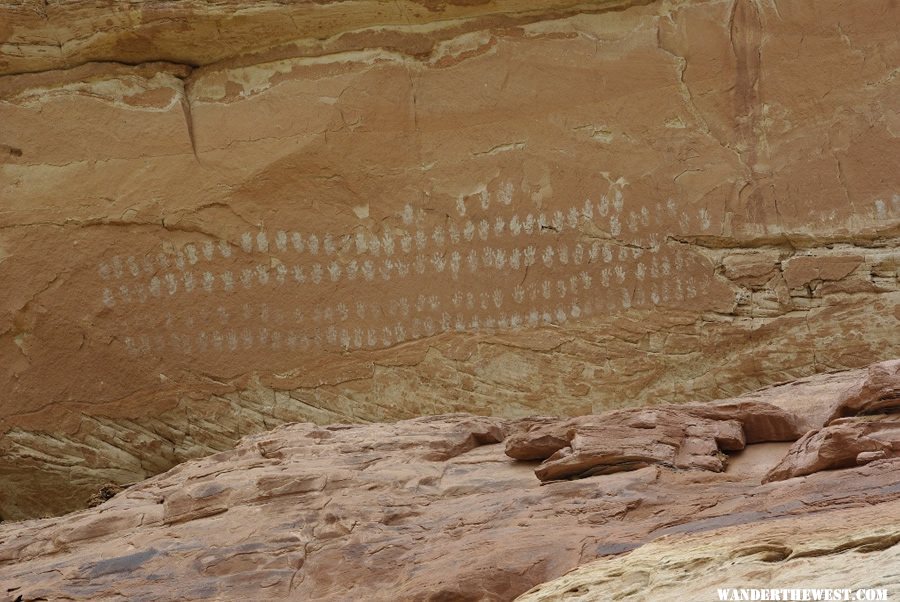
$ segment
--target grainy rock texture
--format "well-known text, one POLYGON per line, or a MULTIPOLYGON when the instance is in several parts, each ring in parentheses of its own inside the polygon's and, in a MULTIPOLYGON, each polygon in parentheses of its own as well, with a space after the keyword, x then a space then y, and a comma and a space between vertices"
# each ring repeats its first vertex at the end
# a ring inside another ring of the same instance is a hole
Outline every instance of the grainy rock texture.
POLYGON ((652 601, 671 599, 699 601, 719 600, 718 589, 752 587, 761 589, 790 588, 803 583, 803 587, 839 590, 849 589, 853 596, 860 588, 886 591, 889 597, 896 596, 900 580, 900 502, 886 503, 821 514, 812 513, 792 518, 711 530, 704 533, 664 537, 625 555, 584 565, 561 578, 535 588, 517 598, 517 602, 584 602, 621 600, 652 601))
POLYGON ((853 419, 843 419, 820 430, 811 431, 797 442, 791 449, 786 457, 767 475, 766 480, 776 480, 800 476, 827 469, 840 468, 856 464, 863 464, 879 459, 900 456, 900 415, 899 416, 873 417, 869 420, 853 419))
MULTIPOLYGON (((764 424, 819 422, 804 403, 818 396, 818 405, 840 410, 868 386, 866 371, 841 375, 849 394, 842 399, 829 395, 828 377, 758 392, 753 402, 727 401, 719 405, 631 409, 566 421, 544 418, 515 420, 459 414, 372 425, 288 425, 244 438, 235 449, 192 461, 122 491, 98 507, 61 517, 0 525, 0 579, 10 594, 24 599, 113 600, 509 600, 580 565, 605 557, 601 563, 530 593, 531 599, 661 599, 713 599, 726 576, 744 588, 776 585, 890 587, 892 596, 900 593, 897 553, 900 536, 900 458, 884 456, 863 464, 805 464, 804 477, 762 482, 768 471, 796 455, 782 428, 760 428, 764 424), (556 474, 570 479, 541 483, 540 478, 566 447, 581 459, 578 473, 556 474), (546 462, 510 458, 514 450, 546 462), (786 403, 785 388, 793 390, 796 404, 786 403), (549 446, 547 432, 564 433, 549 446)), ((866 429, 889 414, 838 417, 835 424, 866 429)), ((894 390, 900 382, 897 361, 872 367, 883 385, 892 369, 894 390)), ((900 446, 900 430, 880 429, 878 440, 900 446)), ((880 400, 883 413, 900 409, 900 397, 880 400)))
POLYGON ((900 354, 898 81, 900 12, 891 0, 793 2, 741 1, 519 1, 108 2, 26 0, 0 3, 0 431, 0 517, 19 518, 77 509, 104 482, 131 483, 286 421, 367 422, 460 410, 510 418, 533 414, 579 415, 643 403, 711 400, 817 372, 861 366, 900 354))

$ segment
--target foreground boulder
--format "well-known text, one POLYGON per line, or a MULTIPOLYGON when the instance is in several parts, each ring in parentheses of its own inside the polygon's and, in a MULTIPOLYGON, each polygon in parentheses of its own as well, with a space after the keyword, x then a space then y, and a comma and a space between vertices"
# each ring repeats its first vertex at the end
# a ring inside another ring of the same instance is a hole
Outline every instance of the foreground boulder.
MULTIPOLYGON (((749 588, 759 578, 753 563, 808 557, 831 571, 830 581, 859 582, 854 564, 837 557, 849 550, 868 551, 866 572, 875 587, 895 557, 897 513, 900 506, 900 457, 887 451, 900 445, 893 413, 900 405, 885 395, 900 384, 897 360, 855 371, 762 390, 742 400, 624 410, 572 419, 536 418, 513 420, 458 414, 429 417, 389 424, 315 426, 308 423, 288 425, 243 439, 235 449, 186 463, 128 488, 97 507, 62 517, 0 525, 0 582, 25 600, 65 598, 75 600, 139 599, 452 600, 510 600, 585 563, 633 551, 632 581, 611 583, 607 576, 626 570, 601 564, 573 587, 641 588, 654 558, 681 557, 686 571, 700 562, 694 594, 721 582, 731 569, 726 559, 738 559, 737 579, 749 588), (838 428, 850 446, 838 462, 821 434, 838 428), (766 543, 763 535, 773 528, 781 537, 766 543), (867 407, 881 413, 850 415, 867 407), (872 374, 885 386, 871 387, 872 374), (805 424, 810 431, 790 433, 805 424)), ((528 594, 555 600, 556 585, 528 594)), ((798 574, 810 574, 805 564, 796 562, 798 574)))
POLYGON ((857 464, 864 464, 876 460, 900 456, 900 414, 890 416, 876 416, 853 419, 841 419, 819 430, 810 431, 794 444, 782 461, 767 474, 766 480, 770 481, 806 475, 823 470, 843 468, 857 464))
POLYGON ((567 478, 583 478, 594 475, 633 470, 652 465, 683 469, 695 468, 719 472, 725 469, 727 458, 722 452, 743 450, 745 446, 745 437, 740 423, 735 420, 716 421, 692 416, 681 407, 611 412, 597 416, 588 416, 561 423, 553 424, 512 437, 506 443, 506 454, 514 458, 544 460, 534 473, 543 482, 567 478), (548 428, 566 431, 556 436, 546 434, 548 428))

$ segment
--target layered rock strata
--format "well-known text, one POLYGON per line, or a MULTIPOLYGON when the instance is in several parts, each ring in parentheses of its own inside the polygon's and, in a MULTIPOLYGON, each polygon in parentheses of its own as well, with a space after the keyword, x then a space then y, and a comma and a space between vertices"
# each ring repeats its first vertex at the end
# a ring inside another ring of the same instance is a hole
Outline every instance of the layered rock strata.
POLYGON ((122 491, 98 507, 61 517, 0 525, 0 582, 23 600, 201 599, 392 600, 510 600, 583 564, 603 560, 529 593, 527 599, 610 599, 632 595, 650 600, 681 591, 688 599, 714 599, 726 573, 744 588, 776 585, 890 587, 896 596, 900 511, 900 458, 887 454, 837 464, 807 460, 828 456, 811 433, 851 427, 896 449, 900 442, 897 428, 872 429, 877 422, 888 423, 900 407, 900 360, 872 366, 868 377, 858 371, 761 391, 751 400, 729 400, 717 405, 692 405, 622 410, 570 420, 535 418, 515 420, 459 414, 372 425, 288 425, 245 438, 235 449, 189 462, 122 491), (842 415, 825 425, 820 408, 842 415), (828 395, 840 378, 844 396, 828 395), (783 475, 785 465, 804 476, 783 475))
POLYGON ((718 398, 818 372, 857 367, 900 354, 897 238, 900 232, 897 8, 887 0, 777 4, 761 2, 417 2, 34 2, 0 3, 0 406, 0 518, 19 518, 76 509, 103 482, 131 483, 286 421, 370 422, 452 411, 513 417, 535 414, 579 415, 652 401, 683 402, 718 398))
POLYGON ((727 600, 737 588, 778 589, 814 588, 854 596, 861 590, 869 590, 870 596, 895 596, 900 582, 900 503, 893 502, 821 514, 812 513, 787 519, 715 529, 702 533, 664 537, 627 554, 587 564, 552 582, 543 584, 516 598, 517 602, 588 602, 594 600, 623 600, 650 601, 663 599, 716 600, 723 589, 727 600))

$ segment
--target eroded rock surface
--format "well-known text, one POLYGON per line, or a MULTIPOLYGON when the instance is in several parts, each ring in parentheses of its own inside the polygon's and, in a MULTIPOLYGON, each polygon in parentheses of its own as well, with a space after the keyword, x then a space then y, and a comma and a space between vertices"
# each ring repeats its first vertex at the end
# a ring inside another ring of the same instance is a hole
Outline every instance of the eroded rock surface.
POLYGON ((401 2, 62 2, 29 0, 0 4, 0 449, 0 517, 19 518, 76 509, 105 482, 130 483, 287 421, 368 422, 455 411, 510 417, 538 414, 580 415, 646 403, 709 400, 824 371, 858 367, 900 354, 897 238, 900 227, 898 81, 900 13, 890 0, 771 3, 701 1, 401 2))
MULTIPOLYGON (((534 599, 597 599, 596 592, 646 591, 649 600, 660 591, 688 591, 710 597, 734 560, 741 587, 768 586, 776 563, 805 584, 896 585, 900 479, 900 457, 888 454, 858 462, 805 462, 802 477, 763 481, 777 466, 798 466, 796 446, 815 435, 784 441, 784 428, 759 429, 777 416, 791 425, 817 421, 806 403, 819 391, 819 405, 836 407, 859 398, 859 390, 886 390, 865 383, 870 373, 890 389, 900 383, 895 361, 840 375, 828 375, 754 393, 751 401, 727 400, 717 405, 664 406, 624 410, 567 420, 544 418, 515 420, 459 414, 422 418, 390 424, 318 426, 310 423, 287 425, 243 439, 235 449, 180 465, 166 473, 131 486, 98 507, 61 517, 0 525, 0 582, 25 599, 157 599, 162 591, 170 599, 423 600, 508 600, 598 558, 615 557, 528 594, 534 599), (842 396, 828 397, 838 376, 847 385, 842 396), (865 572, 847 559, 865 553, 865 572), (813 581, 817 568, 829 570, 828 580, 813 581), (783 391, 787 387, 796 392, 793 410, 783 391), (656 578, 660 558, 673 559, 656 578), (688 568, 698 579, 677 579, 688 568), (634 563, 617 557, 631 550, 634 563)), ((850 428, 897 449, 900 431, 876 424, 896 424, 895 413, 845 415, 809 433, 850 428)), ((895 412, 900 406, 881 400, 881 412, 895 412)), ((815 458, 828 456, 822 444, 815 458)))
POLYGON ((853 596, 860 588, 886 591, 888 597, 896 596, 900 578, 900 502, 892 502, 821 514, 811 513, 790 518, 711 530, 703 533, 665 537, 619 557, 586 564, 561 578, 535 588, 517 598, 517 602, 590 602, 594 600, 619 600, 652 601, 664 599, 697 600, 719 600, 718 590, 729 588, 789 589, 800 584, 809 588, 850 590, 853 596))
POLYGON ((596 474, 605 474, 657 465, 680 469, 695 468, 720 472, 725 469, 727 457, 721 452, 742 450, 745 446, 745 437, 741 424, 734 419, 718 421, 695 417, 679 409, 626 410, 595 416, 582 417, 560 424, 545 425, 510 438, 506 444, 506 454, 513 458, 543 461, 535 472, 541 482, 569 478, 582 478, 596 474), (552 428, 558 433, 547 433, 552 428))
POLYGON ((872 417, 868 419, 841 419, 819 430, 812 431, 796 442, 783 460, 767 475, 766 480, 770 481, 800 476, 823 470, 841 468, 856 464, 864 464, 875 460, 900 456, 900 416, 872 417))

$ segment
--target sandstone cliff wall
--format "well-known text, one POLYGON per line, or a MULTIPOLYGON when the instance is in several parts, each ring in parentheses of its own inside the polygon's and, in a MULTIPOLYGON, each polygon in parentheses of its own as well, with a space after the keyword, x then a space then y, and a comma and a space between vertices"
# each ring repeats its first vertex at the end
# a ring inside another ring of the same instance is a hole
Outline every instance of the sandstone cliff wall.
POLYGON ((9 2, 0 4, 0 427, 0 517, 15 518, 79 507, 100 482, 131 482, 284 421, 379 421, 457 410, 511 417, 535 413, 574 415, 653 400, 678 402, 723 397, 811 373, 859 366, 900 354, 898 81, 900 13, 890 1, 738 2, 181 2, 9 2))

